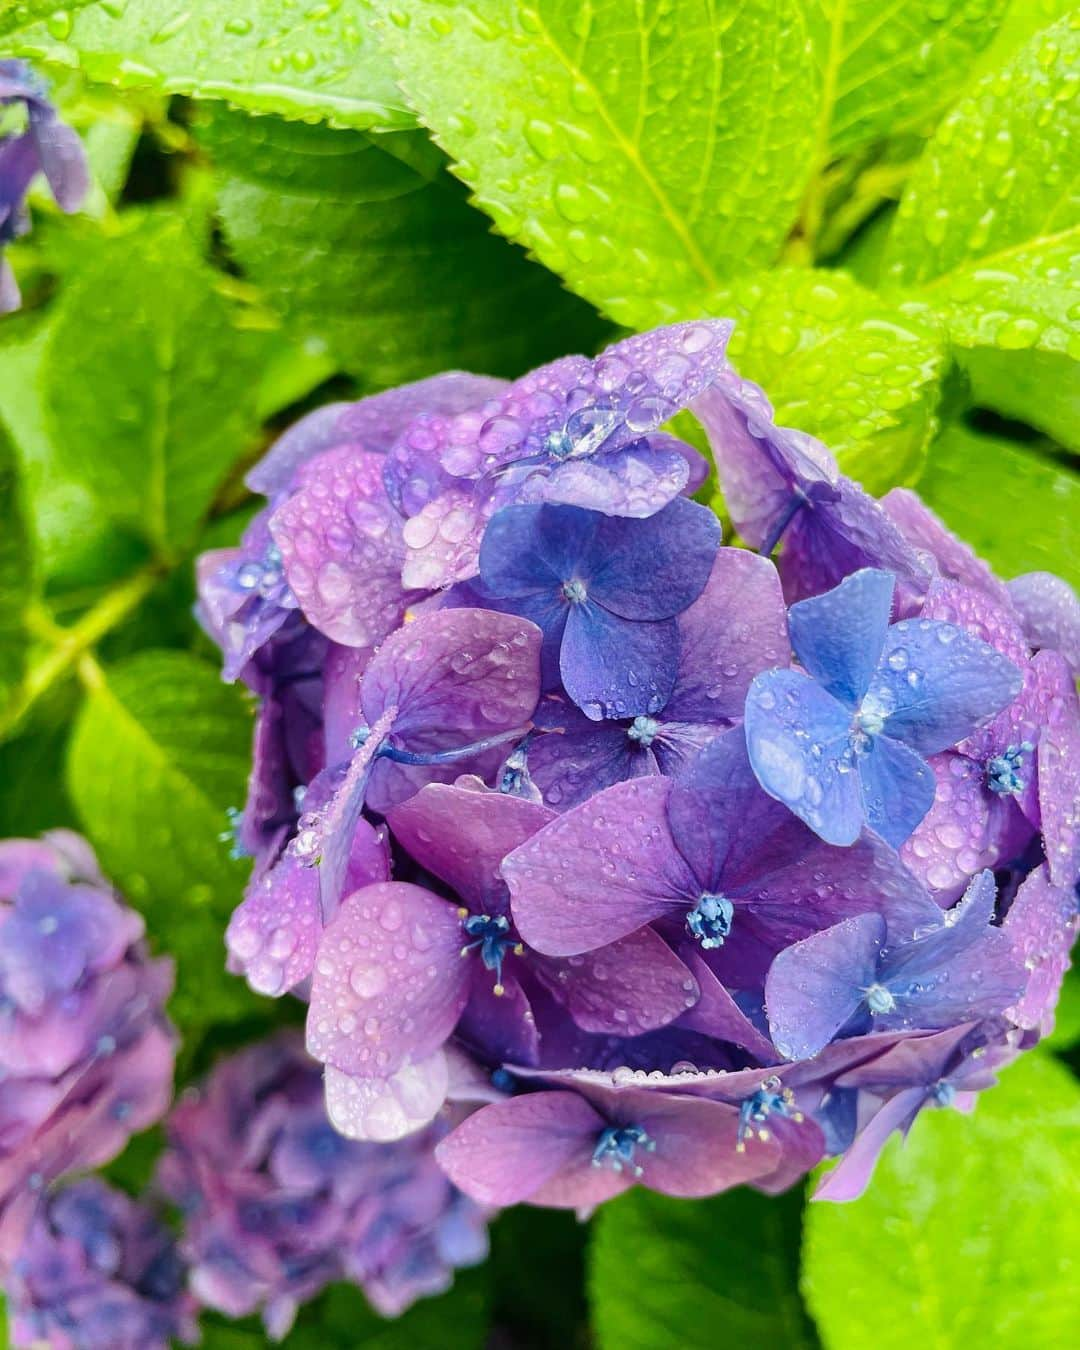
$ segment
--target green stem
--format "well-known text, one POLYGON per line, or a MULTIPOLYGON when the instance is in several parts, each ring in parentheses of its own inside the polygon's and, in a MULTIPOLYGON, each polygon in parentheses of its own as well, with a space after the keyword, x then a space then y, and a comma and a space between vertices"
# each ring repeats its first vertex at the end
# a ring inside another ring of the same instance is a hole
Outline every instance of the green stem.
POLYGON ((44 605, 32 605, 26 616, 27 628, 46 644, 46 649, 37 661, 29 667, 17 692, 0 717, 0 735, 10 734, 36 703, 58 680, 75 667, 96 643, 121 622, 144 600, 161 574, 156 563, 133 574, 110 591, 72 626, 64 628, 57 625, 44 605))

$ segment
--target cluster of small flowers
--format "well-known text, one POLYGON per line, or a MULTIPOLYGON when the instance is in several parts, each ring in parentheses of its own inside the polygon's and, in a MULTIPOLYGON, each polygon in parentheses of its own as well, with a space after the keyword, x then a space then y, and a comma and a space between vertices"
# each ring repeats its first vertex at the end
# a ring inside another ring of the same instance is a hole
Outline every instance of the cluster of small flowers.
POLYGON ((288 1034, 243 1050, 216 1068, 203 1088, 185 1093, 172 1115, 158 1177, 160 1189, 178 1205, 185 1219, 181 1249, 191 1268, 191 1286, 201 1303, 236 1318, 260 1311, 269 1336, 278 1340, 288 1332, 298 1307, 334 1281, 348 1280, 362 1288, 370 1304, 385 1317, 397 1316, 420 1297, 446 1291, 457 1267, 479 1263, 487 1256, 487 1214, 453 1187, 434 1161, 433 1146, 447 1126, 435 1127, 392 1145, 348 1141, 333 1128, 326 1116, 319 1067, 305 1054, 301 1037, 288 1034))
POLYGON ((76 211, 84 200, 88 186, 88 170, 82 146, 76 133, 58 120, 56 113, 46 96, 45 88, 23 61, 0 59, 0 315, 19 308, 20 292, 11 269, 3 257, 3 249, 30 228, 24 199, 36 175, 43 173, 56 202, 66 212, 76 211), (7 119, 18 122, 9 128, 7 119))
POLYGON ((488 1215, 458 1192, 434 1162, 433 1149, 447 1124, 391 1145, 346 1142, 327 1121, 319 1069, 296 1038, 282 1038, 244 1050, 215 1069, 203 1091, 189 1091, 169 1117, 170 1144, 150 1203, 137 1202, 93 1179, 69 1180, 118 1156, 132 1134, 162 1119, 171 1104, 175 1037, 163 1011, 172 983, 171 964, 148 957, 141 918, 111 891, 85 841, 63 830, 40 839, 0 842, 0 1277, 9 1307, 12 1345, 60 1350, 164 1350, 177 1339, 193 1340, 196 1308, 209 1305, 237 1317, 263 1306, 267 1328, 276 1338, 288 1331, 297 1305, 332 1280, 352 1280, 387 1317, 400 1313, 418 1297, 447 1289, 455 1267, 484 1259, 488 1215), (180 1246, 153 1214, 164 1196, 180 1204, 187 1222, 180 1246))
POLYGON ((863 1188, 883 1139, 929 1104, 960 1103, 1048 1027, 1075 928, 1080 839, 1080 723, 1073 675, 1080 660, 1080 607, 1067 585, 1044 573, 1002 583, 906 489, 876 501, 841 475, 824 445, 776 425, 763 391, 738 377, 725 356, 731 324, 701 320, 629 338, 592 360, 569 356, 509 384, 455 372, 311 414, 283 436, 247 480, 270 501, 238 546, 200 560, 200 617, 223 649, 226 678, 242 678, 260 698, 248 801, 235 820, 237 847, 255 857, 253 880, 226 933, 230 965, 262 993, 308 999, 307 1048, 324 1066, 329 1117, 353 1139, 394 1139, 469 1108, 435 1153, 451 1180, 482 1204, 536 1203, 587 1208, 636 1182, 677 1195, 705 1195, 739 1183, 780 1191, 826 1156, 841 1156, 822 1193, 841 1199, 863 1188), (707 431, 730 519, 747 547, 722 547, 717 517, 690 497, 707 476, 703 456, 661 428, 687 407, 707 431))

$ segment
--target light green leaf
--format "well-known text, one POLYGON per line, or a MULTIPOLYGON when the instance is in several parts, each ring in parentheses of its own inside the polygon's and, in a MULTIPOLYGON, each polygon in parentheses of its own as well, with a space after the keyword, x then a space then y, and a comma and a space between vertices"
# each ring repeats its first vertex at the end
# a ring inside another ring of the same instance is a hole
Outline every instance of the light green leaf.
POLYGON ((931 305, 944 316, 961 362, 971 377, 976 401, 1038 427, 1073 447, 1080 446, 1080 197, 1076 187, 1080 168, 1080 17, 1080 10, 1039 34, 1000 71, 986 75, 943 122, 907 186, 883 260, 883 279, 891 287, 919 287, 916 303, 931 305))
POLYGON ((798 1293, 797 1273, 802 1195, 797 1191, 771 1199, 744 1188, 705 1200, 682 1201, 636 1188, 602 1208, 593 1225, 589 1285, 597 1350, 716 1350, 717 1346, 782 1346, 786 1350, 800 1350, 818 1344, 798 1293))
POLYGON ((25 668, 28 637, 25 626, 25 612, 37 589, 37 569, 28 531, 24 519, 17 461, 9 441, 0 424, 0 710, 4 707, 21 680, 25 668))
POLYGON ((934 433, 943 357, 941 338, 935 324, 903 317, 842 273, 789 269, 756 276, 710 299, 710 312, 734 317, 738 323, 729 350, 739 373, 761 384, 776 409, 778 421, 818 436, 838 454, 843 470, 877 494, 898 483, 914 481, 922 468, 926 446, 934 433))
POLYGON ((1056 1051, 1066 1051, 1080 1042, 1080 970, 1073 968, 1066 973, 1061 989, 1055 1013, 1054 1029, 1045 1043, 1056 1051))
POLYGON ((42 389, 50 438, 65 459, 68 470, 87 484, 110 515, 139 533, 163 556, 174 556, 192 536, 232 463, 244 452, 255 428, 255 382, 265 347, 264 334, 238 331, 229 307, 213 288, 213 274, 202 262, 184 222, 169 216, 150 216, 94 253, 64 292, 43 355, 42 389))
POLYGON ((600 340, 601 327, 593 312, 517 249, 492 235, 486 218, 467 204, 464 191, 443 168, 443 158, 421 132, 366 135, 215 110, 200 133, 221 171, 219 210, 225 236, 234 257, 271 303, 285 315, 293 335, 322 337, 343 366, 371 384, 392 384, 452 367, 515 375, 534 364, 582 345, 589 349, 600 340))
POLYGON ((350 127, 398 127, 414 125, 371 28, 367 0, 336 0, 300 5, 294 0, 178 0, 103 0, 97 5, 70 16, 71 5, 49 7, 68 19, 54 18, 20 31, 11 42, 16 53, 43 62, 80 69, 92 80, 121 87, 229 101, 250 110, 297 118, 315 118, 350 127))
POLYGON ((0 38, 41 20, 51 20, 50 27, 61 34, 69 25, 68 17, 71 11, 83 8, 94 0, 63 0, 63 5, 57 0, 0 0, 0 38))
POLYGON ((1062 468, 1057 460, 1030 447, 970 431, 960 423, 948 426, 929 450, 927 472, 917 487, 924 500, 1004 578, 1035 570, 1055 571, 1080 590, 1080 476, 1062 468))
POLYGON ((997 24, 1009 6, 1009 0, 987 0, 973 5, 970 0, 909 0, 902 4, 886 4, 879 0, 806 0, 808 19, 821 75, 823 95, 819 126, 822 163, 869 143, 924 124, 941 112, 961 86, 978 53, 992 41, 997 24))
POLYGON ((70 796, 107 873, 146 917, 149 931, 161 949, 178 958, 177 1005, 181 1022, 201 1022, 253 1005, 240 978, 224 974, 224 925, 241 896, 247 867, 231 858, 219 837, 226 823, 226 808, 242 804, 250 758, 250 715, 240 692, 222 683, 213 667, 182 651, 145 651, 109 669, 95 681, 77 719, 69 750, 67 773, 70 796))
POLYGON ((1068 1071, 1043 1053, 1030 1053, 1004 1072, 1000 1085, 982 1095, 973 1117, 945 1110, 924 1112, 904 1146, 896 1137, 886 1147, 868 1192, 856 1203, 809 1205, 804 1250, 804 1289, 829 1350, 911 1350, 912 1345, 945 1350, 963 1346, 1018 1350, 1073 1345, 1080 1327, 1073 1293, 1080 1268, 1080 1175, 1075 1164, 1080 1141, 1080 1086, 1068 1071))
POLYGON ((514 0, 491 0, 479 9, 426 0, 399 7, 390 0, 376 0, 374 7, 386 21, 382 31, 407 95, 500 230, 525 245, 572 288, 622 323, 640 327, 669 318, 745 266, 770 265, 793 223, 803 189, 818 103, 817 82, 801 6, 793 0, 676 0, 664 5, 583 5, 577 0, 521 5, 514 0))

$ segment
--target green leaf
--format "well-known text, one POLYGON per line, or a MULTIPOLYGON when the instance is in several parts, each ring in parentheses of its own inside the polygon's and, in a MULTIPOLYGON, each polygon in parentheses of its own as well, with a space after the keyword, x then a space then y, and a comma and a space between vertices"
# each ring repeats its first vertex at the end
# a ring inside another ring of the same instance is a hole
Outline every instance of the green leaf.
POLYGON ((584 1289, 584 1258, 588 1229, 571 1212, 521 1205, 502 1211, 491 1228, 492 1255, 490 1264, 497 1337, 520 1350, 571 1350, 585 1343, 588 1315, 584 1289))
POLYGON ((373 7, 387 20, 382 31, 407 95, 501 231, 524 244, 572 288, 622 323, 640 327, 671 317, 745 267, 773 263, 796 215, 812 144, 819 92, 801 7, 795 0, 675 0, 665 5, 582 5, 576 0, 520 5, 514 0, 491 0, 478 11, 438 0, 418 0, 400 9, 390 0, 377 0, 373 7))
POLYGON ((69 20, 70 11, 83 8, 95 0, 63 0, 62 4, 57 0, 0 0, 0 38, 43 19, 49 21, 51 30, 62 33, 70 27, 69 20))
POLYGON ((602 1208, 593 1226, 589 1286, 598 1350, 712 1350, 719 1346, 781 1346, 789 1350, 818 1344, 799 1298, 797 1269, 802 1195, 797 1191, 771 1199, 744 1188, 704 1200, 680 1201, 636 1188, 602 1208))
POLYGON ((739 373, 761 384, 776 409, 778 421, 818 436, 837 453, 844 470, 876 494, 900 482, 913 482, 922 469, 926 447, 936 429, 936 413, 943 362, 942 341, 934 323, 905 318, 842 273, 789 269, 752 277, 710 298, 710 311, 737 319, 729 351, 739 373))
POLYGON ((847 154, 868 143, 926 123, 941 111, 961 86, 978 53, 992 41, 998 23, 1009 6, 1009 0, 990 0, 974 5, 968 0, 909 0, 901 5, 882 4, 882 0, 805 0, 823 92, 819 126, 822 160, 847 154))
POLYGON ((391 384, 456 367, 510 375, 578 346, 593 347, 602 331, 594 313, 516 249, 491 234, 487 219, 471 207, 423 132, 366 135, 219 111, 205 121, 201 138, 221 169, 219 211, 228 247, 247 274, 287 319, 291 333, 322 337, 345 368, 372 384, 391 384))
POLYGON ((146 650, 96 676, 74 726, 66 771, 71 799, 108 875, 146 917, 150 936, 180 964, 175 1005, 180 1022, 200 1022, 252 1006, 241 979, 224 974, 224 925, 241 895, 248 868, 231 858, 219 837, 226 823, 226 808, 242 804, 250 758, 250 716, 242 694, 221 682, 213 667, 184 652, 146 650))
POLYGON ((104 0, 62 22, 55 18, 19 32, 11 43, 16 53, 39 61, 81 69, 91 80, 121 87, 229 101, 250 110, 297 118, 315 118, 350 127, 398 127, 414 125, 371 28, 367 0, 338 0, 300 5, 294 0, 192 0, 163 6, 159 0, 104 0))
POLYGON ((1002 70, 986 75, 944 120, 908 184, 883 258, 883 278, 892 287, 920 287, 916 298, 942 313, 979 403, 1027 421, 1072 446, 1080 446, 1080 200, 1074 188, 1080 168, 1080 10, 1037 35, 1002 70))
POLYGON ((1061 468, 1055 459, 1024 445, 973 432, 960 423, 948 426, 929 450, 927 472, 917 487, 926 502, 1004 578, 1035 570, 1055 571, 1080 590, 1080 476, 1061 468))
POLYGON ((1054 1029, 1046 1041, 1047 1045, 1058 1052, 1066 1051, 1080 1043, 1080 970, 1073 968, 1066 973, 1055 1011, 1055 1020, 1054 1029))
POLYGON ((867 1194, 851 1204, 811 1204, 806 1221, 804 1288, 829 1350, 911 1350, 912 1345, 940 1348, 991 1346, 996 1350, 1024 1350, 1073 1344, 1078 1330, 1073 1290, 1080 1267, 1080 1173, 1074 1165, 1080 1143, 1080 1084, 1048 1055, 1031 1052, 1004 1072, 1000 1085, 982 1095, 973 1117, 950 1111, 925 1111, 903 1147, 897 1137, 887 1145, 867 1194))
POLYGON ((68 470, 82 479, 113 518, 135 530, 163 556, 175 556, 192 537, 233 461, 243 452, 255 426, 256 380, 265 348, 265 334, 238 331, 229 307, 213 288, 213 275, 200 259, 193 239, 181 219, 150 215, 94 252, 64 292, 43 356, 42 389, 51 441, 65 456, 68 470))
POLYGON ((37 589, 37 571, 30 539, 23 516, 21 487, 15 454, 0 424, 0 708, 4 707, 21 680, 25 668, 28 639, 25 623, 25 612, 37 589))

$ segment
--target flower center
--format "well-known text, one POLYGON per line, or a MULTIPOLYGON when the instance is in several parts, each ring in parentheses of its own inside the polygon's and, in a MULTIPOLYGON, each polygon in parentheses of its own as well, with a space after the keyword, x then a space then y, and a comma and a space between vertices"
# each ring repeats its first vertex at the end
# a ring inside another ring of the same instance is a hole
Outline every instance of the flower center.
POLYGON ((721 947, 731 931, 735 909, 730 900, 719 894, 704 893, 699 899, 695 907, 687 912, 686 921, 689 931, 705 950, 721 947))
POLYGON ((1034 745, 1026 741, 1019 744, 1010 746, 1000 754, 989 759, 986 764, 986 785, 990 791, 1002 796, 1019 794, 1026 786, 1026 779, 1020 774, 1021 762, 1025 754, 1030 754, 1034 749, 1034 745))
POLYGON ((573 442, 565 429, 559 429, 548 434, 544 442, 545 453, 558 460, 563 460, 569 457, 573 451, 573 442))
POLYGON ((771 1076, 762 1082, 760 1088, 741 1103, 736 1148, 740 1152, 745 1151, 745 1142, 747 1138, 755 1136, 764 1142, 770 1138, 770 1132, 766 1125, 772 1114, 800 1123, 803 1119, 802 1113, 795 1109, 794 1095, 791 1089, 782 1088, 779 1077, 771 1076))
POLYGON ((584 583, 579 580, 571 580, 564 583, 562 587, 562 593, 564 598, 571 603, 576 604, 583 603, 587 597, 587 592, 584 583))
POLYGON ((520 956, 523 951, 522 944, 514 937, 509 935, 510 922, 505 916, 480 914, 473 915, 462 909, 459 913, 464 931, 471 940, 462 947, 461 954, 464 958, 471 950, 478 950, 485 968, 496 973, 493 991, 497 996, 502 996, 505 992, 501 977, 503 963, 509 950, 520 956))
POLYGON ((628 738, 636 743, 643 749, 650 747, 660 730, 660 724, 656 719, 646 716, 640 715, 635 717, 627 731, 628 738))
POLYGON ((635 1177, 641 1177, 644 1168, 634 1162, 635 1149, 640 1148, 647 1152, 655 1151, 656 1144, 641 1126, 632 1126, 608 1127, 599 1134, 592 1156, 593 1167, 607 1165, 618 1173, 629 1167, 635 1177))
POLYGON ((887 987, 879 983, 874 983, 865 990, 867 1004, 872 1014, 882 1014, 891 1012, 896 1008, 895 998, 887 987))

